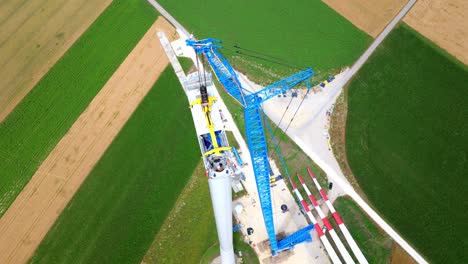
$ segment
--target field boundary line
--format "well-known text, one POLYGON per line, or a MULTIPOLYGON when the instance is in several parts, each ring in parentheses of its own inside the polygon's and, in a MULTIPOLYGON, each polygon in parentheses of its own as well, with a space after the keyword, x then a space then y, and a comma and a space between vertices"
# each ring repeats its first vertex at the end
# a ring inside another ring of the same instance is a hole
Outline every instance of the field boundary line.
POLYGON ((409 11, 413 7, 417 0, 409 0, 408 2, 392 20, 384 29, 378 36, 364 53, 359 58, 353 65, 350 69, 345 77, 343 82, 343 86, 355 75, 372 54, 376 49, 383 41, 393 29, 403 18, 409 11))
POLYGON ((184 27, 167 11, 157 2, 154 0, 146 0, 163 16, 173 25, 179 30, 183 32, 186 36, 188 39, 191 35, 188 30, 184 27))
POLYGON ((155 35, 158 30, 176 31, 160 16, 134 48, 86 109, 41 165, 29 182, 0 220, 0 253, 0 263, 25 263, 32 256, 35 250, 78 189, 135 110, 167 66, 168 62, 161 45, 155 35))
MULTIPOLYGON (((33 33, 24 29, 22 24, 16 27, 14 34, 8 36, 0 45, 0 53, 7 52, 13 47, 18 46, 15 39, 20 39, 28 37, 28 42, 13 53, 4 55, 4 63, 9 66, 4 68, 3 73, 0 73, 0 78, 4 82, 0 84, 1 103, 0 108, 0 123, 6 119, 16 107, 36 86, 41 80, 81 37, 106 10, 113 1, 105 0, 100 3, 97 8, 95 4, 91 5, 86 1, 80 1, 73 3, 59 4, 58 11, 53 13, 42 25, 37 31, 35 28, 33 33), (91 9, 93 14, 87 19, 81 21, 87 22, 78 26, 67 22, 63 22, 61 13, 65 13, 69 15, 78 16, 78 19, 90 14, 91 9), (57 40, 57 36, 65 33, 65 37, 57 40), (34 55, 27 53, 31 50, 34 50, 34 55), (52 34, 51 28, 58 33, 52 34), (24 73, 18 76, 18 72, 24 73), (9 47, 3 47, 4 44, 9 47)), ((26 20, 21 22, 31 24, 45 11, 38 9, 34 13, 41 11, 38 15, 28 16, 26 20)), ((8 24, 10 19, 13 21, 22 15, 22 13, 10 17, 16 13, 10 13, 8 20, 1 22, 8 24)), ((33 0, 30 5, 37 4, 33 0)), ((49 9, 44 12, 51 12, 49 9)), ((49 3, 46 8, 50 8, 49 3)))

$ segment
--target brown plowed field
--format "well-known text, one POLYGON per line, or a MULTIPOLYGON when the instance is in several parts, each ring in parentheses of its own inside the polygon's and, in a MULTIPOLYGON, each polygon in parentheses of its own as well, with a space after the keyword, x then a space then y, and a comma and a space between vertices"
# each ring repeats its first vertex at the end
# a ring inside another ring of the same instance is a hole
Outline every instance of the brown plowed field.
POLYGON ((464 0, 418 0, 404 20, 407 24, 420 33, 437 44, 437 45, 451 54, 468 66, 468 1, 464 0))
POLYGON ((348 0, 345 1, 341 0, 322 0, 328 5, 347 19, 356 26, 373 37, 376 37, 407 2, 407 0, 348 0))
POLYGON ((74 194, 115 137, 168 64, 168 60, 156 35, 157 30, 164 30, 169 37, 174 36, 175 30, 167 21, 160 17, 140 41, 64 137, 47 158, 8 210, 0 220, 0 263, 24 263, 30 258, 41 241, 74 194))
MULTIPOLYGON (((464 0, 418 0, 403 20, 407 24, 430 40, 468 66, 468 1, 464 0)), ((346 1, 338 0, 322 0, 328 5, 347 19, 356 26, 375 38, 407 2, 407 0, 381 0, 377 1, 369 0, 350 0, 346 1)))
POLYGON ((109 0, 92 1, 84 0, 36 0, 30 1, 6 0, 0 2, 0 123, 45 74, 106 8, 113 1, 109 0))

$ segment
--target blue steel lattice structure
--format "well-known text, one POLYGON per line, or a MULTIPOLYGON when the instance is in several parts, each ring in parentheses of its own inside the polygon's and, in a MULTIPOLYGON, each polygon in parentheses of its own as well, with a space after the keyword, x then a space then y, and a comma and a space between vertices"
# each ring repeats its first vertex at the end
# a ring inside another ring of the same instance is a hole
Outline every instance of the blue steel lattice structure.
POLYGON ((203 53, 216 76, 226 91, 239 103, 244 107, 244 116, 246 128, 247 140, 250 152, 262 211, 266 228, 269 238, 272 254, 275 255, 280 251, 293 248, 297 244, 311 240, 310 231, 314 227, 311 225, 299 230, 285 238, 277 242, 273 218, 272 204, 269 173, 269 169, 268 152, 262 115, 261 105, 264 101, 283 93, 304 81, 310 89, 310 80, 314 73, 311 68, 305 70, 270 85, 255 93, 243 88, 234 70, 230 64, 218 50, 220 41, 213 39, 205 39, 200 41, 192 40, 187 40, 187 45, 193 47, 197 54, 203 53))
POLYGON ((227 93, 233 97, 239 103, 244 107, 246 107, 246 101, 245 103, 244 93, 251 93, 251 92, 243 88, 240 83, 235 72, 228 62, 217 49, 222 47, 216 44, 220 43, 220 41, 215 39, 210 38, 202 40, 198 41, 192 40, 187 40, 187 45, 193 47, 197 54, 202 53, 205 55, 208 61, 218 80, 223 86, 227 93))

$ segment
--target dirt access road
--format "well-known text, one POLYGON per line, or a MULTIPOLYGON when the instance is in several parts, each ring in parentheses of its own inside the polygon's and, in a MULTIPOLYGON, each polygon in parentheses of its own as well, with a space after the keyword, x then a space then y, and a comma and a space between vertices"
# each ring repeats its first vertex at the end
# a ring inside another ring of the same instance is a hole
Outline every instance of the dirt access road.
POLYGON ((82 0, 36 0, 32 1, 6 0, 0 2, 0 123, 70 47, 110 4, 111 0, 92 1, 82 0))
MULTIPOLYGON (((464 0, 418 0, 410 11, 403 20, 407 24, 424 36, 429 39, 467 65, 468 65, 468 2, 464 0)), ((350 0, 346 1, 336 0, 322 0, 328 5, 347 19, 356 26, 370 35, 376 37, 405 4, 408 0, 381 0, 377 1, 369 0, 350 0)))
POLYGON ((174 36, 175 30, 166 20, 160 17, 140 41, 79 118, 39 168, 30 181, 0 220, 0 263, 25 263, 33 254, 35 250, 79 187, 115 137, 168 64, 168 60, 156 35, 156 31, 164 31, 168 37, 174 36))

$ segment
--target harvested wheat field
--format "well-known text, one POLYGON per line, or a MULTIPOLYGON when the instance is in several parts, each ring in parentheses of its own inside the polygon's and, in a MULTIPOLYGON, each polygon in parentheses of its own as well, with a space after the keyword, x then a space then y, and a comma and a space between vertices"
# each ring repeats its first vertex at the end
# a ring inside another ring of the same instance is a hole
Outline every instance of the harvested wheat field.
POLYGON ((62 211, 99 159, 168 64, 168 60, 156 36, 157 30, 165 31, 168 36, 174 36, 175 30, 167 21, 160 17, 152 26, 75 123, 50 154, 8 210, 0 220, 0 259, 0 263, 24 263, 30 258, 41 241, 62 211))
POLYGON ((440 47, 468 66, 468 2, 465 0, 419 0, 403 20, 414 29, 437 44, 440 47))
POLYGON ((65 1, 61 0, 41 0, 27 1, 12 0, 0 2, 0 123, 45 74, 106 8, 113 1, 109 0, 94 1, 78 0, 65 1))
POLYGON ((373 37, 376 37, 407 2, 406 0, 381 0, 377 1, 371 0, 350 0, 346 1, 338 0, 322 0, 328 5, 347 19, 356 26, 373 37))

